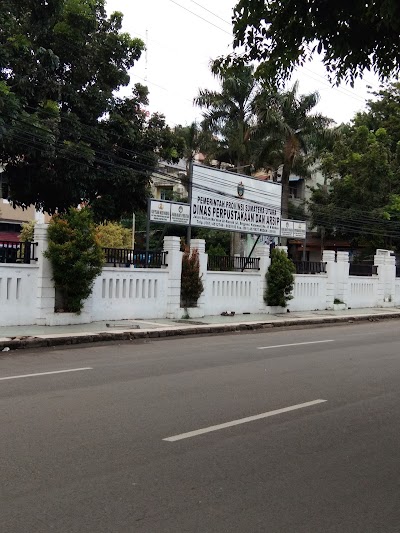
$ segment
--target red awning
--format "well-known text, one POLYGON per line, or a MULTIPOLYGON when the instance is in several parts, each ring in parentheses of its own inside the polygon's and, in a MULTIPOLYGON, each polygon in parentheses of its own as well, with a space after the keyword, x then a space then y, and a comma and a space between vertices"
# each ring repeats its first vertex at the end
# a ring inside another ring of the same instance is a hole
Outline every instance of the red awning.
POLYGON ((4 231, 0 231, 0 241, 13 242, 19 242, 20 238, 19 237, 19 233, 9 232, 4 231))

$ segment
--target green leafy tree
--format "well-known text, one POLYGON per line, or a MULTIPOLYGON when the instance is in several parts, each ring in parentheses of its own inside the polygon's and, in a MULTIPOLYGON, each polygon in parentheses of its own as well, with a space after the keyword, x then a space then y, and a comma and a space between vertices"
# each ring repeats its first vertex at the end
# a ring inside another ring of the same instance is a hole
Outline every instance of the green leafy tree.
POLYGON ((122 215, 144 206, 149 190, 149 176, 159 157, 168 160, 178 160, 180 147, 175 135, 166 125, 163 115, 150 115, 145 109, 148 103, 148 89, 140 84, 135 84, 131 96, 118 97, 118 90, 130 83, 129 71, 140 57, 145 43, 121 31, 123 14, 116 12, 107 17, 104 0, 49 0, 45 2, 34 0, 2 0, 0 8, 0 164, 5 167, 4 177, 9 183, 10 199, 14 205, 25 207, 32 204, 49 213, 62 212, 83 202, 92 207, 95 218, 100 221, 108 219, 116 220, 122 215))
POLYGON ((186 164, 186 171, 188 177, 189 171, 190 163, 195 160, 195 156, 201 152, 208 154, 214 153, 215 149, 216 143, 212 136, 211 132, 201 125, 196 122, 192 122, 190 125, 184 126, 179 125, 175 127, 174 132, 179 139, 181 139, 183 145, 182 154, 186 164))
POLYGON ((102 248, 98 241, 91 211, 87 209, 71 209, 63 215, 55 215, 51 220, 48 230, 49 245, 45 255, 51 262, 55 286, 62 294, 64 305, 64 310, 79 314, 83 308, 85 300, 90 296, 95 278, 101 273, 104 262, 104 256, 102 248))
POLYGON ((244 64, 237 66, 224 68, 213 62, 212 72, 221 84, 221 91, 200 90, 194 102, 203 110, 203 126, 224 141, 219 145, 225 148, 226 153, 224 159, 235 165, 239 172, 250 174, 251 152, 251 142, 254 125, 254 102, 261 89, 260 84, 254 76, 254 67, 244 64))
MULTIPOLYGON (((210 66, 213 73, 220 83, 221 87, 220 91, 200 90, 194 102, 203 110, 203 126, 213 134, 218 141, 218 148, 215 153, 215 159, 233 164, 237 172, 251 174, 253 148, 252 147, 252 139, 256 125, 255 121, 254 106, 257 97, 261 91, 261 84, 254 76, 254 68, 243 63, 237 66, 223 68, 215 62, 210 66)), ((231 240, 231 255, 240 251, 240 235, 232 233, 231 240)))
POLYGON ((113 222, 107 222, 107 223, 96 225, 96 236, 98 241, 102 247, 117 248, 132 248, 132 230, 124 227, 122 224, 113 222))
POLYGON ((392 142, 385 129, 381 128, 373 132, 364 125, 344 128, 340 139, 335 143, 333 151, 326 153, 321 162, 321 167, 328 181, 327 186, 320 186, 313 190, 310 208, 314 225, 325 228, 328 235, 350 240, 354 245, 363 246, 369 254, 379 247, 390 247, 399 241, 400 226, 392 223, 397 219, 397 209, 396 194, 400 193, 399 159, 391 150, 392 142))
POLYGON ((316 150, 321 144, 323 138, 329 139, 330 133, 327 127, 333 122, 328 118, 314 111, 319 99, 319 94, 315 92, 305 95, 298 95, 298 81, 288 90, 283 92, 275 91, 264 91, 258 95, 255 104, 259 124, 257 138, 259 146, 258 155, 258 166, 269 162, 276 166, 282 165, 281 181, 282 185, 282 217, 286 219, 288 215, 289 191, 289 176, 295 170, 302 175, 307 177, 309 175, 310 165, 314 160, 316 150))
POLYGON ((271 253, 271 263, 267 273, 266 274, 267 286, 264 297, 265 302, 269 306, 273 306, 286 307, 289 300, 293 298, 292 294, 294 283, 295 266, 283 250, 273 249, 271 253))
POLYGON ((304 63, 316 51, 322 55, 325 66, 338 83, 343 80, 351 82, 366 69, 376 71, 383 80, 400 70, 400 5, 398 0, 377 0, 372 3, 359 0, 348 2, 327 2, 303 0, 239 0, 234 10, 234 22, 235 46, 244 46, 250 60, 265 61, 263 67, 270 75, 288 77, 296 66, 304 63))
POLYGON ((230 231, 225 231, 219 230, 206 228, 194 227, 192 230, 194 238, 199 239, 204 239, 206 244, 206 252, 210 255, 229 255, 230 247, 230 231))
POLYGON ((33 242, 34 238, 34 234, 35 222, 33 221, 29 221, 31 222, 26 222, 22 224, 21 232, 19 237, 21 242, 33 242))
POLYGON ((390 147, 392 152, 395 153, 397 149, 397 144, 400 139, 400 82, 393 82, 382 88, 378 91, 372 93, 373 98, 369 99, 366 106, 366 111, 357 113, 354 119, 354 126, 365 126, 371 131, 376 131, 380 128, 384 128, 390 139, 390 147))
POLYGON ((183 253, 182 262, 181 287, 181 301, 184 308, 192 307, 196 306, 199 298, 204 290, 204 287, 200 273, 199 254, 197 249, 190 251, 187 247, 183 253))

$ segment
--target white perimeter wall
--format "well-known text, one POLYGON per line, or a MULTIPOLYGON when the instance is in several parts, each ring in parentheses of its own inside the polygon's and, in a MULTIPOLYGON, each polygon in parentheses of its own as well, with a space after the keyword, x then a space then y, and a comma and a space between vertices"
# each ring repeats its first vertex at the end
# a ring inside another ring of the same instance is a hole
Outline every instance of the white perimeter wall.
POLYGON ((127 318, 162 318, 166 316, 167 310, 167 291, 168 271, 159 269, 113 268, 105 268, 100 276, 96 279, 91 299, 92 303, 91 315, 93 321, 116 320, 127 318))
POLYGON ((327 290, 328 276, 319 274, 311 275, 295 275, 295 281, 293 293, 293 299, 290 301, 288 306, 291 311, 302 311, 323 310, 327 308, 327 290))
POLYGON ((260 311, 258 299, 258 295, 260 279, 260 273, 223 272, 207 272, 205 285, 204 306, 204 315, 216 315, 226 311, 234 311, 239 314, 248 312, 251 313, 257 313, 260 311))
POLYGON ((377 276, 370 277, 362 276, 349 276, 348 281, 348 290, 347 305, 351 308, 358 308, 375 307, 378 303, 377 293, 379 280, 377 276))
MULTIPOLYGON (((179 237, 165 237, 164 249, 167 253, 167 267, 160 269, 113 268, 106 267, 95 281, 92 294, 86 302, 82 314, 54 313, 55 293, 50 264, 43 254, 47 247, 47 229, 45 225, 38 224, 35 229, 35 239, 38 243, 38 263, 33 265, 0 264, 0 326, 37 324, 46 325, 61 325, 112 320, 135 319, 180 318, 185 314, 185 310, 180 308, 180 288, 182 257, 179 237)), ((308 311, 333 309, 335 297, 351 308, 372 307, 392 307, 400 304, 400 279, 396 279, 394 259, 389 253, 381 249, 374 259, 379 274, 369 277, 349 276, 348 254, 339 251, 336 258, 333 251, 324 252, 327 274, 296 275, 292 300, 288 303, 291 311, 308 311)), ((207 272, 207 257, 204 240, 192 240, 191 245, 199 251, 200 269, 205 289, 198 302, 198 307, 188 312, 193 318, 208 315, 218 315, 225 311, 239 313, 267 313, 276 311, 267 307, 263 299, 266 286, 265 274, 270 263, 267 247, 261 246, 255 249, 254 256, 260 258, 260 271, 232 272, 207 272)))
POLYGON ((37 287, 38 267, 34 265, 24 265, 0 264, 0 326, 19 325, 27 325, 34 324, 36 320, 37 300, 37 287))

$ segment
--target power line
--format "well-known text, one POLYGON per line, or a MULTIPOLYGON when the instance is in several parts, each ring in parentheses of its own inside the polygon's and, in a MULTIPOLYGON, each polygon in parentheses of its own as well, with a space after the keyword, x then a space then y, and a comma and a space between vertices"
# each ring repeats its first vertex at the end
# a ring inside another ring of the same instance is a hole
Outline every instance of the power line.
MULTIPOLYGON (((320 79, 314 77, 306 73, 302 73, 307 77, 316 81, 323 84, 332 90, 334 90, 350 98, 352 98, 360 102, 365 103, 366 99, 362 96, 356 93, 353 93, 349 90, 343 87, 332 87, 328 81, 324 77, 318 73, 304 66, 302 68, 307 71, 319 77, 320 79)), ((299 70, 297 67, 297 71, 299 70)))
POLYGON ((232 34, 208 20, 192 11, 189 9, 183 6, 174 0, 169 1, 178 6, 182 9, 186 11, 200 19, 219 30, 232 37, 232 34))
MULTIPOLYGON (((158 174, 168 181, 176 184, 179 179, 145 164, 119 157, 112 153, 96 150, 95 162, 98 162, 114 168, 126 170, 135 170, 149 171, 153 174, 158 174), (116 160, 129 163, 129 168, 125 165, 118 165, 110 161, 99 158, 99 155, 108 156, 116 160)), ((335 222, 336 227, 340 224, 343 227, 354 228, 354 222, 361 222, 366 226, 375 227, 377 223, 393 227, 400 226, 400 222, 378 220, 376 217, 370 217, 359 214, 349 214, 349 210, 341 208, 334 208, 335 213, 330 213, 342 218, 341 212, 345 213, 348 220, 349 224, 335 222)), ((227 183, 222 176, 218 178, 209 176, 203 172, 196 170, 196 174, 202 178, 203 182, 226 187, 227 183)), ((256 194, 261 198, 267 198, 272 196, 264 191, 260 191, 257 187, 248 187, 246 189, 256 194)), ((221 190, 205 185, 197 184, 198 189, 208 192, 221 194, 221 190)), ((22 134, 33 137, 33 141, 38 145, 44 147, 48 146, 45 142, 34 138, 31 132, 22 130, 22 134)), ((254 202, 268 207, 276 209, 277 205, 269 204, 265 202, 254 202)), ((324 222, 332 225, 332 218, 323 218, 324 222)), ((233 195, 225 194, 228 198, 237 198, 233 195)), ((64 156, 59 156, 73 162, 77 162, 64 156)), ((76 149, 76 155, 81 156, 80 152, 76 149)), ((22 136, 22 140, 26 142, 26 138, 22 136)), ((176 167, 184 172, 182 167, 176 167)), ((226 175, 231 175, 228 171, 226 175)), ((322 220, 321 215, 318 219, 322 220)), ((366 232, 364 227, 363 232, 366 232)))
MULTIPOLYGON (((382 220, 375 217, 357 213, 348 209, 336 207, 324 216, 317 215, 318 224, 322 225, 324 224, 348 231, 356 231, 360 233, 367 234, 375 230, 378 223, 381 227, 379 234, 386 231, 387 236, 398 236, 394 233, 388 233, 392 228, 396 228, 400 226, 400 222, 382 220), (332 220, 332 215, 340 218, 340 220, 332 220), (343 222, 344 216, 348 222, 343 222)), ((93 150, 95 154, 94 162, 98 163, 121 170, 139 170, 162 176, 166 180, 176 184, 179 179, 176 177, 144 164, 117 156, 111 152, 106 152, 99 150, 93 150), (121 161, 129 164, 129 166, 116 164, 111 161, 100 158, 99 155, 104 157, 110 157, 114 160, 121 161)), ((24 145, 36 148, 48 148, 48 143, 34 135, 31 131, 24 129, 20 129, 19 135, 17 131, 16 138, 24 145)), ((196 172, 203 180, 207 184, 226 186, 226 180, 222 177, 217 178, 209 176, 203 172, 196 170, 196 172)), ((198 184, 197 189, 213 193, 221 194, 221 190, 205 185, 198 184)), ((254 187, 247 187, 247 189, 257 194, 261 199, 271 197, 271 195, 254 187)), ((270 208, 277 209, 276 205, 256 201, 253 202, 270 208)), ((64 155, 58 155, 58 157, 76 163, 76 159, 72 159, 64 155)), ((34 125, 29 125, 46 133, 52 133, 47 130, 34 125)), ((79 157, 83 154, 77 149, 71 151, 79 157)), ((55 147, 65 147, 62 143, 56 142, 55 147)), ((227 197, 237 199, 235 195, 223 194, 227 197)), ((176 167, 181 170, 186 171, 181 167, 176 167)), ((312 217, 305 217, 311 220, 312 217)), ((226 175, 231 175, 228 171, 226 175)))
MULTIPOLYGON (((140 165, 148 170, 154 170, 153 166, 144 165, 138 162, 118 156, 112 152, 106 152, 96 149, 92 145, 92 148, 96 153, 108 156, 128 163, 131 165, 140 165)), ((209 176, 199 170, 200 165, 196 165, 196 174, 203 178, 204 181, 208 181, 213 184, 225 186, 226 182, 222 176, 219 178, 209 176)), ((154 156, 127 149, 114 144, 114 146, 118 151, 122 151, 125 153, 130 153, 141 158, 147 159, 153 163, 155 163, 154 156)), ((17 122, 21 122, 27 126, 32 127, 47 134, 52 134, 52 132, 35 124, 31 124, 21 119, 17 119, 17 122)), ((347 209, 337 207, 335 211, 341 211, 345 213, 348 218, 352 216, 347 209)), ((34 137, 30 130, 21 128, 20 130, 23 134, 32 136, 34 137)), ((376 221, 376 217, 369 217, 361 214, 361 219, 368 221, 368 218, 374 222, 376 221)), ((259 188, 253 187, 247 187, 248 190, 258 194, 260 194, 259 188)), ((83 140, 87 139, 97 141, 97 139, 88 135, 82 135, 81 138, 83 140)), ((186 173, 186 168, 177 166, 175 168, 186 173)), ((354 215, 356 220, 360 220, 360 214, 354 215)), ((115 137, 124 138, 117 134, 113 134, 115 137)), ((230 171, 225 171, 227 175, 231 175, 230 171)), ((267 196, 272 196, 263 192, 262 195, 267 196)), ((59 140, 56 144, 63 144, 59 140)), ((152 150, 155 148, 148 145, 152 150)), ((76 151, 79 155, 80 151, 76 151)), ((238 174, 239 177, 242 174, 238 174)), ((252 179, 257 180, 257 178, 252 179)))
MULTIPOLYGON (((336 230, 344 232, 368 235, 370 234, 380 236, 396 238, 400 238, 400 232, 391 231, 392 228, 377 227, 380 221, 376 221, 374 225, 370 224, 368 227, 364 224, 359 224, 339 222, 336 221, 332 224, 332 220, 320 217, 316 223, 317 225, 333 225, 336 230)), ((202 190, 208 193, 217 193, 227 198, 237 200, 236 196, 219 191, 219 190, 204 186, 199 185, 198 189, 202 190)), ((276 206, 271 206, 263 202, 252 202, 265 207, 271 207, 276 209, 276 206)), ((153 173, 168 176, 155 170, 153 173)), ((306 216, 306 220, 312 220, 312 217, 306 216)), ((176 180, 170 179, 172 183, 176 184, 176 180)), ((112 165, 118 168, 122 166, 112 165)), ((389 225, 394 226, 394 222, 389 225)))
MULTIPOLYGON (((326 219, 321 217, 316 222, 317 225, 333 225, 336 230, 346 233, 352 233, 368 235, 375 235, 381 237, 386 237, 400 239, 400 232, 390 231, 382 227, 377 228, 377 224, 383 221, 376 221, 374 226, 365 227, 365 225, 358 225, 341 222, 334 222, 330 219, 326 219)), ((227 198, 237 199, 236 196, 224 193, 216 189, 200 185, 198 188, 207 192, 215 192, 227 198)), ((109 162, 105 162, 113 167, 120 168, 127 168, 109 162)), ((261 202, 252 202, 267 208, 268 204, 261 202)), ((164 173, 151 169, 153 173, 164 175, 164 173)), ((306 220, 312 220, 311 216, 305 216, 306 220)), ((46 143, 37 142, 43 146, 47 146, 46 143)), ((177 180, 169 180, 175 184, 177 180)), ((69 159, 64 156, 59 156, 64 159, 69 159)), ((26 143, 27 146, 33 146, 29 143, 26 143)), ((272 207, 276 210, 276 206, 269 206, 272 207)), ((76 163, 76 160, 70 160, 76 163)), ((170 177, 167 173, 166 176, 170 177)), ((104 161, 100 160, 98 161, 102 162, 104 161)), ((145 167, 145 165, 139 165, 145 167)))
POLYGON ((201 4, 197 2, 194 0, 190 0, 190 1, 215 17, 225 23, 231 27, 232 27, 232 23, 223 18, 218 15, 201 4))

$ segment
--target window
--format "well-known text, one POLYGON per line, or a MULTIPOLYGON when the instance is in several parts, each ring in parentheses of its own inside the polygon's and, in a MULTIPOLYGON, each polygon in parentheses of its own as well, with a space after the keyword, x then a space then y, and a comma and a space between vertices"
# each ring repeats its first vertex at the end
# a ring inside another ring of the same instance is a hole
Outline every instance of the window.
POLYGON ((163 188, 161 189, 160 190, 160 199, 163 200, 172 200, 173 189, 171 188, 163 188))
POLYGON ((4 199, 8 199, 9 195, 9 186, 7 181, 3 178, 1 172, 0 175, 0 198, 4 199))

